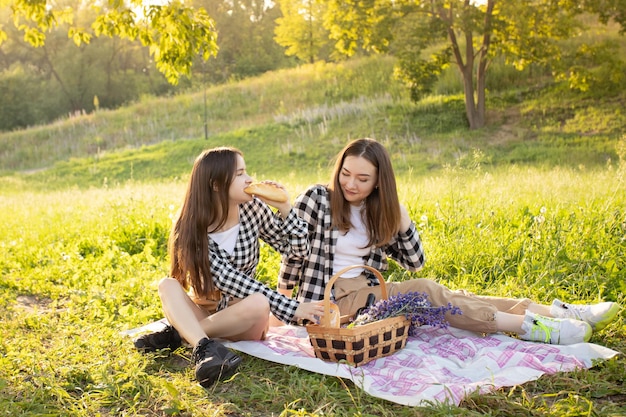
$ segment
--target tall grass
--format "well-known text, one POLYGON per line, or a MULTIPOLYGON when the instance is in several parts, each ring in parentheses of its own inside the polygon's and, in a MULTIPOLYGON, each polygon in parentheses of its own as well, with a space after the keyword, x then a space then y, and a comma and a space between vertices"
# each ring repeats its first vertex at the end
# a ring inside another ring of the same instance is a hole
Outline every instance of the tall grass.
MULTIPOLYGON (((623 415, 626 411, 620 398, 626 373, 623 356, 603 363, 592 369, 551 376, 511 389, 505 388, 488 395, 472 395, 458 407, 435 405, 419 408, 403 407, 367 396, 355 386, 338 379, 246 357, 238 375, 206 392, 195 384, 186 347, 172 354, 142 355, 135 351, 130 340, 118 333, 162 317, 155 283, 167 273, 166 239, 173 216, 180 203, 186 182, 182 179, 148 183, 135 181, 84 190, 32 191, 16 190, 0 195, 0 324, 4 330, 0 345, 0 414, 13 416, 174 415, 202 416, 337 415, 413 416, 418 415, 623 415)), ((400 281, 415 276, 428 276, 454 288, 465 288, 485 294, 530 297, 545 303, 556 297, 571 301, 592 302, 609 299, 625 304, 626 261, 626 196, 623 170, 613 167, 597 170, 512 168, 491 170, 481 165, 479 161, 459 163, 434 176, 415 176, 407 171, 400 176, 399 190, 424 240, 427 254, 426 268, 414 275, 393 267, 387 278, 400 281)), ((615 323, 593 336, 592 342, 624 352, 626 331, 623 312, 615 323)), ((258 273, 260 279, 274 286, 280 259, 264 245, 258 273)), ((292 197, 309 183, 318 181, 317 173, 299 172, 296 177, 283 179, 292 197)))
MULTIPOLYGON (((336 64, 318 64, 264 74, 260 77, 167 98, 145 98, 140 102, 115 111, 100 111, 17 132, 0 133, 0 174, 18 171, 37 171, 61 164, 57 174, 67 176, 69 166, 78 159, 74 169, 97 174, 111 161, 118 165, 126 164, 130 154, 137 156, 143 148, 165 143, 158 152, 176 152, 189 146, 181 142, 242 145, 254 150, 272 145, 280 159, 262 162, 282 166, 285 173, 291 167, 309 163, 313 168, 333 155, 336 148, 351 138, 366 136, 395 142, 399 146, 411 146, 411 155, 422 155, 421 159, 413 157, 409 166, 424 173, 451 163, 461 155, 479 149, 494 161, 554 165, 600 165, 615 157, 614 146, 626 126, 623 91, 609 98, 599 98, 565 90, 561 84, 535 85, 536 79, 525 73, 510 74, 503 62, 492 68, 491 75, 506 78, 502 85, 516 85, 514 89, 494 89, 488 96, 488 127, 477 131, 468 131, 465 117, 464 100, 455 82, 417 103, 409 102, 405 90, 393 76, 393 59, 388 57, 372 57, 336 64), (205 121, 208 135, 205 141, 204 129, 205 121)), ((115 179, 116 174, 106 173, 108 180, 115 179)))
POLYGON ((154 98, 146 97, 139 102, 119 110, 111 111, 103 110, 58 121, 52 124, 14 132, 0 134, 0 166, 4 170, 23 170, 47 167, 58 161, 73 157, 98 156, 107 151, 162 142, 193 138, 203 138, 205 121, 209 136, 233 130, 242 129, 270 122, 277 116, 298 112, 315 105, 334 105, 338 103, 385 95, 398 99, 405 95, 399 83, 392 78, 393 59, 379 57, 346 62, 339 64, 318 64, 268 73, 259 77, 224 85, 214 86, 201 91, 170 97, 154 98))

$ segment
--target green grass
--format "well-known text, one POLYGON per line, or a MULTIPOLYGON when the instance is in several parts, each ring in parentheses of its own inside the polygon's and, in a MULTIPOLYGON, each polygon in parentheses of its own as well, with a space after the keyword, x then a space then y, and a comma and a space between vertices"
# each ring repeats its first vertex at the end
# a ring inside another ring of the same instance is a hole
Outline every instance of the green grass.
MULTIPOLYGON (((168 355, 141 355, 120 332, 162 317, 155 284, 167 271, 166 238, 171 220, 184 191, 184 179, 149 183, 130 181, 121 186, 7 193, 0 200, 0 272, 0 306, 3 335, 0 345, 0 412, 14 416, 46 415, 73 416, 112 415, 262 416, 273 415, 400 415, 624 415, 626 369, 623 356, 601 363, 592 369, 543 377, 537 381, 483 395, 472 395, 458 407, 438 405, 417 408, 395 405, 366 395, 351 383, 246 356, 239 373, 230 381, 216 385, 207 393, 195 384, 187 348, 168 355)), ((484 294, 530 297, 548 303, 555 297, 579 301, 614 300, 625 304, 626 199, 623 170, 609 169, 596 170, 510 168, 493 171, 456 166, 434 176, 400 176, 400 191, 423 237, 429 259, 423 272, 411 275, 394 268, 389 279, 405 279, 415 276, 429 276, 453 288, 465 288, 484 294)), ((593 342, 624 352, 626 331, 623 311, 618 320, 592 338, 593 342)), ((280 259, 264 247, 259 279, 274 284, 280 259)), ((305 185, 303 181, 284 181, 292 196, 305 185)), ((311 178, 303 171, 301 179, 311 178)))
MULTIPOLYGON (((489 127, 473 132, 465 128, 462 96, 441 92, 412 105, 391 77, 391 60, 371 58, 335 65, 305 66, 207 90, 210 128, 208 140, 203 137, 203 91, 168 99, 147 99, 115 112, 101 112, 19 132, 0 134, 0 314, 0 415, 21 416, 423 416, 626 416, 626 366, 622 355, 586 370, 553 375, 488 394, 470 396, 458 407, 434 404, 426 407, 405 407, 367 396, 350 382, 248 357, 235 377, 206 392, 195 383, 187 348, 168 354, 140 355, 120 332, 162 317, 155 283, 168 273, 166 242, 172 219, 179 206, 193 159, 206 147, 230 145, 243 149, 249 171, 258 179, 275 179, 286 185, 292 198, 312 183, 327 181, 330 160, 348 140, 362 135, 377 138, 389 148, 399 180, 401 195, 421 233, 427 253, 426 268, 414 275, 393 267, 387 277, 398 281, 416 276, 430 277, 451 287, 504 296, 528 296, 544 303, 556 298, 585 302, 612 300, 626 306, 626 151, 624 93, 603 100, 562 90, 560 85, 502 90, 489 95, 489 127)), ((623 310, 617 321, 593 336, 592 342, 625 352, 626 316, 623 310)), ((280 259, 263 246, 258 278, 275 286, 280 259)))

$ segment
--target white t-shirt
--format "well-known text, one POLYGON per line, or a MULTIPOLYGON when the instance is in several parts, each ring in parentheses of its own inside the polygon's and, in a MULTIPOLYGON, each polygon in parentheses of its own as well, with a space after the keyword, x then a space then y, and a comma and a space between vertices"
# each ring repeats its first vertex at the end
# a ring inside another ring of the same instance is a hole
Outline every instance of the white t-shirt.
POLYGON ((213 241, 214 241, 223 249, 230 255, 232 255, 236 244, 239 232, 240 227, 240 223, 238 223, 229 229, 220 232, 210 233, 209 235, 213 241))
MULTIPOLYGON (((345 267, 353 265, 364 265, 364 256, 368 256, 371 250, 367 245, 369 240, 365 225, 361 216, 361 207, 351 206, 351 215, 350 220, 352 224, 352 228, 345 234, 341 233, 337 240, 336 251, 334 256, 333 271, 333 275, 345 267)), ((358 276, 363 272, 363 268, 353 268, 342 275, 341 278, 353 278, 358 276)))

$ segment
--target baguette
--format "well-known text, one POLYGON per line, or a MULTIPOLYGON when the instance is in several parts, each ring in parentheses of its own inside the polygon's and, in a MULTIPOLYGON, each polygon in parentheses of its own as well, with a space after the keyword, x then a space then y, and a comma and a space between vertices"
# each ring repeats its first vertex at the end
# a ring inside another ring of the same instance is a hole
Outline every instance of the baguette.
POLYGON ((285 191, 277 186, 269 183, 253 183, 243 190, 248 194, 257 196, 262 197, 268 200, 283 203, 287 201, 288 197, 285 191))

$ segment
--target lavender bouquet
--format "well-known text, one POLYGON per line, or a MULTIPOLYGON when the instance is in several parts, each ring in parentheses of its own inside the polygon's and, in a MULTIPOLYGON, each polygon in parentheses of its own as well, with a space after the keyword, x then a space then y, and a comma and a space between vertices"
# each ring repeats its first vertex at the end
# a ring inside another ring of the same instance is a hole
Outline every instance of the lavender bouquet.
POLYGON ((450 325, 445 318, 445 314, 449 312, 452 314, 462 314, 462 311, 457 307, 449 303, 445 306, 433 307, 430 302, 426 293, 414 292, 409 292, 392 296, 385 300, 380 300, 365 310, 350 323, 347 327, 352 327, 391 317, 404 315, 411 322, 408 334, 412 336, 416 335, 417 330, 420 326, 427 325, 439 328, 446 328, 450 325))

